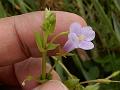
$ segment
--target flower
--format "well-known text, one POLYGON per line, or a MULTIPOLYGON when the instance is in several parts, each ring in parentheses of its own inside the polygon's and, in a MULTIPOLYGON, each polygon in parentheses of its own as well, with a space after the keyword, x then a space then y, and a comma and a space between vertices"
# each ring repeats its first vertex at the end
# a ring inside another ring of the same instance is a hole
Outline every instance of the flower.
POLYGON ((72 23, 70 26, 70 31, 68 35, 68 40, 65 44, 63 48, 65 51, 69 52, 77 48, 80 48, 85 50, 89 50, 94 48, 94 44, 91 42, 95 37, 95 33, 90 26, 86 26, 82 27, 79 23, 72 23))

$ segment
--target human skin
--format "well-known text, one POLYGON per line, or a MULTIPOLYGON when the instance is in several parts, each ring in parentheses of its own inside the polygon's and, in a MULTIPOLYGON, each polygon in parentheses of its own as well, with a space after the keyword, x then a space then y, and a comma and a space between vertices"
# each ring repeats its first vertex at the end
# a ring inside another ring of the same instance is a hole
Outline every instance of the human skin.
MULTIPOLYGON (((31 74, 35 76, 36 76, 41 72, 40 68, 41 69, 39 61, 40 59, 40 54, 36 45, 34 37, 34 32, 36 31, 41 33, 41 27, 44 17, 44 12, 38 11, 39 12, 34 12, 21 15, 17 16, 9 17, 1 19, 0 20, 0 83, 4 83, 4 84, 16 86, 20 86, 22 82, 25 78, 27 75, 31 74), (34 57, 35 58, 30 58, 30 57, 34 57)), ((65 31, 69 30, 69 27, 71 23, 76 22, 80 23, 83 27, 84 25, 85 27, 86 23, 81 17, 77 15, 72 13, 56 11, 56 24, 55 31, 51 36, 50 38, 63 31, 65 31)), ((34 88, 37 84, 34 82, 28 82, 28 85, 25 85, 24 89, 26 90, 30 90, 34 88)), ((55 43, 59 43, 63 46, 67 39, 67 36, 63 36, 61 37, 55 41, 55 43)), ((52 72, 53 78, 54 79, 59 79, 59 78, 55 71, 52 72)), ((52 51, 52 55, 53 54, 58 51, 54 51, 54 53, 52 51)), ((47 69, 48 70, 50 67, 47 68, 47 69)), ((50 53, 51 55, 51 52, 50 53)))

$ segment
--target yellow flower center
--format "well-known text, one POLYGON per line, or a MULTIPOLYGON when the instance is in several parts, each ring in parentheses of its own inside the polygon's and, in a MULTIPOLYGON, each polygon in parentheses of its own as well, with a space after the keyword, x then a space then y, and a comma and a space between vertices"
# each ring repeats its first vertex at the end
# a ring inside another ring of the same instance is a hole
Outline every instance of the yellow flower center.
POLYGON ((79 41, 83 41, 85 39, 85 35, 79 35, 78 37, 79 41))

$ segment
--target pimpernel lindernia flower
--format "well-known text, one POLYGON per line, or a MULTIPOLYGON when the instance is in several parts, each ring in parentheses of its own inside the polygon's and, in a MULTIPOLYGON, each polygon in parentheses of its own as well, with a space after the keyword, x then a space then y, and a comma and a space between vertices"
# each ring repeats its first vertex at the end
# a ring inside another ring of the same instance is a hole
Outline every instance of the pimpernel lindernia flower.
POLYGON ((89 50, 94 48, 94 44, 91 42, 95 37, 95 33, 90 26, 86 26, 82 27, 79 23, 72 23, 70 26, 70 31, 68 35, 68 40, 65 44, 63 48, 65 51, 69 52, 77 48, 80 48, 85 50, 89 50))

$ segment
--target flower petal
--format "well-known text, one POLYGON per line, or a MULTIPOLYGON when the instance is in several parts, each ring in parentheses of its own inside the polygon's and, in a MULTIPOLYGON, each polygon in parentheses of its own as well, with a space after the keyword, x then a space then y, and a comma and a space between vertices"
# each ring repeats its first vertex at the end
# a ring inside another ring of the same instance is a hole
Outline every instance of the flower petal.
POLYGON ((85 35, 86 39, 84 40, 88 41, 92 41, 95 37, 95 33, 90 26, 85 26, 87 27, 83 27, 81 31, 82 34, 85 35))
POLYGON ((80 35, 81 25, 80 24, 75 22, 76 23, 72 23, 70 26, 70 33, 74 33, 78 35, 79 33, 80 35))
POLYGON ((70 42, 71 40, 71 43, 73 43, 75 47, 76 48, 77 48, 79 44, 79 40, 76 34, 74 33, 69 33, 68 38, 70 42))
POLYGON ((75 49, 76 45, 75 47, 74 45, 69 39, 65 44, 63 48, 65 51, 69 52, 75 49))
POLYGON ((79 48, 86 50, 89 50, 94 48, 94 44, 91 42, 85 41, 83 41, 79 43, 79 48))
POLYGON ((74 49, 79 47, 78 44, 79 46, 79 41, 77 35, 74 33, 69 33, 68 38, 68 40, 65 44, 63 48, 65 51, 69 52, 73 50, 74 50, 74 49))

